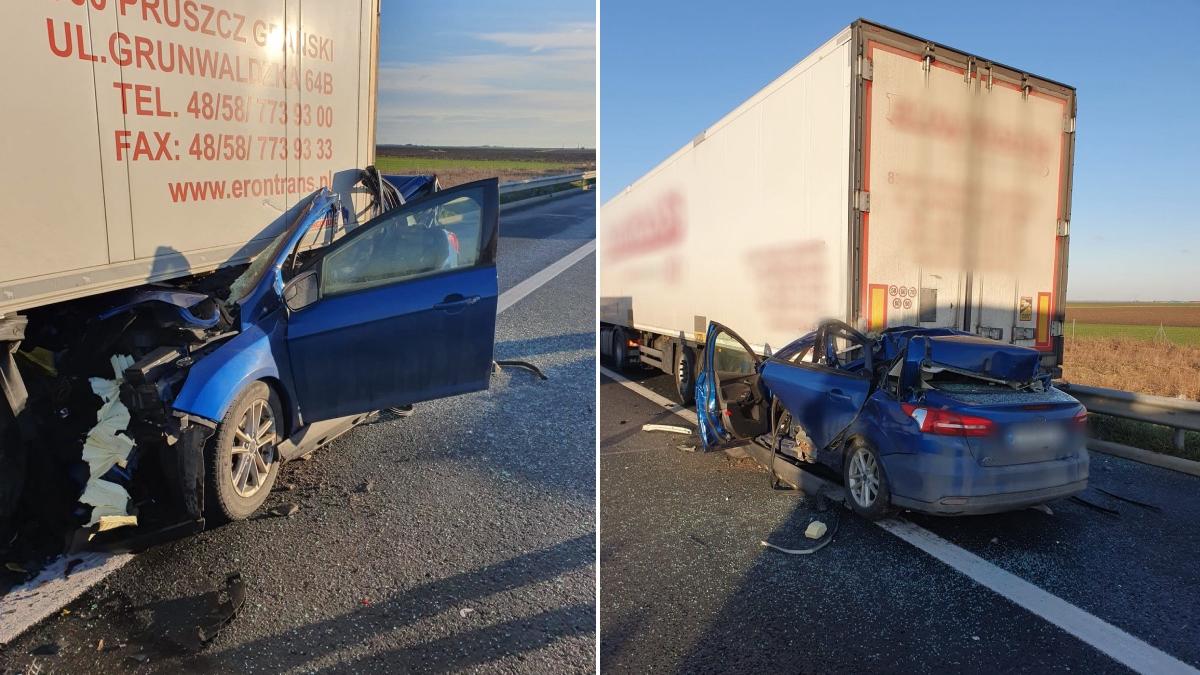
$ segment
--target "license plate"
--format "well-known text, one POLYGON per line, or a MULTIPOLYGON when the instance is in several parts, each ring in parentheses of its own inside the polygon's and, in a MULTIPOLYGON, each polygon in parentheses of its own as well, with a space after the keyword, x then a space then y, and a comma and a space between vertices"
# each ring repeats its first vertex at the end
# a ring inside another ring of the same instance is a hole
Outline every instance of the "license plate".
POLYGON ((1010 445, 1015 448, 1022 449, 1046 448, 1060 445, 1065 442, 1065 431, 1060 425, 1046 424, 1040 424, 1016 427, 1009 434, 1010 445))

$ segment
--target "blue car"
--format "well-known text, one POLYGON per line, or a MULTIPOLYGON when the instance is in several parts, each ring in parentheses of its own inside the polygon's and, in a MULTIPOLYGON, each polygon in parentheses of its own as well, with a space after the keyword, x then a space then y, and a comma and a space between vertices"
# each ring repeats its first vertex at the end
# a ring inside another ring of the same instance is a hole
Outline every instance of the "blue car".
POLYGON ((761 357, 744 340, 720 323, 709 324, 702 370, 695 384, 699 429, 706 448, 747 445, 755 457, 790 482, 797 483, 811 465, 820 465, 841 474, 849 505, 862 516, 877 520, 896 508, 941 515, 985 514, 1017 509, 1080 493, 1087 487, 1089 460, 1086 444, 1086 409, 1076 399, 1053 387, 1036 350, 998 342, 947 328, 895 327, 870 337, 839 321, 828 321, 771 356, 761 357))
MULTIPOLYGON (((377 215, 354 226, 338 195, 324 188, 303 199, 290 223, 235 280, 207 288, 152 287, 140 289, 105 314, 123 325, 146 326, 136 339, 151 345, 133 354, 137 361, 123 372, 139 459, 158 463, 178 509, 192 522, 219 522, 248 517, 266 501, 282 461, 307 455, 379 410, 486 389, 492 370, 497 297, 498 182, 493 178, 438 191, 432 177, 384 180, 371 169, 362 176, 377 215)), ((130 492, 149 492, 149 501, 163 502, 156 485, 144 480, 130 492)))

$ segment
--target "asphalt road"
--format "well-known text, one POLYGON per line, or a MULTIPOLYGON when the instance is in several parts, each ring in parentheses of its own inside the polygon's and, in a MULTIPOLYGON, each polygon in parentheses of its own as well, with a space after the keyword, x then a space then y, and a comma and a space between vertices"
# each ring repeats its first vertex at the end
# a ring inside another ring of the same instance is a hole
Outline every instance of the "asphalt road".
MULTIPOLYGON (((541 382, 522 370, 505 370, 494 377, 490 391, 417 405, 413 417, 384 416, 345 435, 307 461, 283 466, 275 490, 264 509, 294 503, 300 510, 290 517, 264 517, 228 525, 142 553, 58 614, 27 632, 0 652, 0 671, 81 672, 441 672, 468 668, 491 672, 591 672, 595 656, 595 484, 594 255, 589 255, 498 316, 496 359, 523 359, 538 365, 550 379, 541 382), (243 610, 199 652, 179 647, 206 609, 196 601, 239 572, 247 590, 243 610), (58 646, 58 656, 30 655, 45 645, 58 646)), ((595 238, 594 193, 588 193, 502 214, 498 261, 502 292, 595 238)))
MULTIPOLYGON (((816 499, 769 489, 767 473, 750 459, 734 459, 724 453, 685 452, 678 447, 698 445, 698 438, 640 430, 645 422, 692 425, 602 375, 600 430, 601 549, 601 668, 608 672, 692 671, 795 672, 1127 672, 1127 668, 1045 618, 1025 610, 931 556, 837 505, 821 513, 816 499), (813 555, 790 556, 759 547, 762 538, 791 549, 809 546, 801 532, 815 518, 839 528, 831 544, 813 555)), ((903 517, 928 531, 1194 667, 1200 665, 1200 526, 1200 478, 1094 453, 1090 485, 1159 506, 1162 512, 1126 503, 1089 489, 1086 499, 1118 511, 1115 517, 1067 500, 1051 504, 1052 515, 1034 510, 972 518, 903 517)), ((671 378, 646 372, 632 378, 670 398, 671 378)))

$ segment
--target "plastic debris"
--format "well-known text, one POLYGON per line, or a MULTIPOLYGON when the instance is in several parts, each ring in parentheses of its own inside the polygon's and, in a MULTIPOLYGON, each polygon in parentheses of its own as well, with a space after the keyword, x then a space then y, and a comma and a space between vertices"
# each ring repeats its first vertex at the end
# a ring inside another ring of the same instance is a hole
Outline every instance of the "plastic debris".
MULTIPOLYGON (((153 638, 190 652, 196 652, 213 639, 219 631, 232 622, 244 604, 246 597, 246 586, 239 573, 228 575, 220 588, 191 597, 169 599, 141 608, 150 614, 149 619, 153 638)), ((141 660, 140 655, 133 655, 134 659, 141 660)))
POLYGON ((1158 512, 1162 511, 1161 507, 1156 505, 1131 498, 1114 493, 1099 487, 1095 487, 1096 490, 1115 499, 1158 512))
POLYGON ((693 445, 677 445, 676 448, 681 451, 685 452, 692 453, 696 452, 697 447, 693 445))
POLYGON ((459 610, 460 618, 465 618, 476 610, 472 608, 463 608, 459 610))
MULTIPOLYGON (((765 548, 769 548, 790 555, 805 555, 812 554, 820 550, 829 544, 836 534, 840 523, 840 518, 835 518, 833 524, 832 528, 828 528, 821 538, 812 547, 805 549, 789 549, 769 542, 765 540, 760 541, 760 545, 765 548)), ((822 521, 813 521, 809 527, 817 523, 822 521)), ((804 534, 808 535, 808 529, 804 534)))
POLYGON ((126 526, 136 526, 138 521, 136 516, 130 515, 110 515, 99 518, 97 532, 101 532, 126 526))
POLYGON ((657 424, 644 424, 642 428, 643 431, 658 431, 667 432, 685 435, 691 435, 691 430, 685 427, 673 425, 657 424))
POLYGON ((1070 500, 1107 515, 1118 517, 1120 516, 1120 512, 1115 509, 1109 508, 1082 498, 1077 495, 1070 497, 1070 500))
POLYGON ((299 511, 299 506, 294 503, 286 503, 272 508, 269 512, 271 515, 283 517, 288 517, 292 516, 299 511))
POLYGON ((807 538, 815 540, 820 539, 827 531, 827 526, 823 521, 815 520, 809 524, 804 533, 807 538))

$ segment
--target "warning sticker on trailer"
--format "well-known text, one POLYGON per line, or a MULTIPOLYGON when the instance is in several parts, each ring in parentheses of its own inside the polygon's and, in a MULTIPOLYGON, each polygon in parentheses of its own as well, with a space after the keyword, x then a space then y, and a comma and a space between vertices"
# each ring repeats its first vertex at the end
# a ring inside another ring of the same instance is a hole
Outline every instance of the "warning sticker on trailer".
POLYGON ((1033 301, 1032 297, 1021 297, 1019 301, 1019 321, 1032 321, 1033 305, 1033 301))

